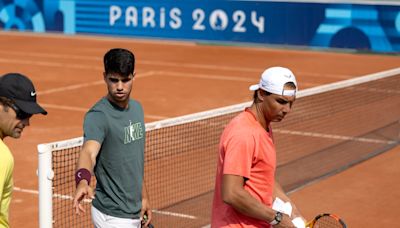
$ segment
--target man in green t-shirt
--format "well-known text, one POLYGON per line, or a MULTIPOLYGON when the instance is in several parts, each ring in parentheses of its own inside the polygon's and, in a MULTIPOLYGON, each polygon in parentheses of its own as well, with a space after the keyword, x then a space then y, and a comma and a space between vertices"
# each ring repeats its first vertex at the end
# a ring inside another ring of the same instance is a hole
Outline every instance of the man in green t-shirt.
POLYGON ((92 219, 95 227, 140 228, 145 214, 148 218, 143 223, 144 227, 149 226, 152 216, 148 200, 146 187, 143 183, 144 169, 145 127, 143 109, 139 102, 130 98, 134 74, 135 59, 133 53, 125 49, 111 49, 104 55, 104 64, 105 70, 103 74, 109 94, 102 98, 86 113, 84 121, 84 142, 78 162, 75 176, 77 187, 74 199, 74 205, 76 213, 85 212, 80 202, 86 197, 93 198, 92 205, 92 219), (90 179, 93 172, 96 178, 96 187, 94 191, 90 186, 90 179))
POLYGON ((32 115, 41 113, 45 115, 48 113, 36 102, 36 92, 33 84, 29 78, 19 73, 9 73, 0 77, 0 228, 9 228, 9 223, 8 214, 13 188, 13 177, 14 159, 12 153, 4 142, 4 138, 9 136, 13 138, 20 138, 24 128, 30 125, 30 119, 32 115))

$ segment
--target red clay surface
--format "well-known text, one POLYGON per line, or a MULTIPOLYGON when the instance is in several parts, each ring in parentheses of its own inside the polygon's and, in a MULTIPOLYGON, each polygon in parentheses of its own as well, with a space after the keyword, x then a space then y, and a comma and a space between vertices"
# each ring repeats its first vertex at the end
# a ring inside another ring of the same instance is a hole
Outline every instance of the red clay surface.
POLYGON ((308 186, 290 195, 293 201, 300 207, 303 214, 310 219, 322 212, 327 212, 339 215, 345 221, 349 228, 384 227, 398 227, 398 213, 400 210, 399 198, 400 200, 400 186, 398 180, 400 176, 400 146, 374 158, 366 161, 343 172, 331 177, 308 186))
MULTIPOLYGON (((31 119, 31 126, 25 129, 22 138, 18 140, 6 138, 6 142, 15 156, 15 169, 14 178, 15 188, 11 209, 11 227, 38 227, 37 162, 37 144, 61 140, 81 136, 83 115, 106 91, 102 78, 102 57, 108 49, 116 47, 128 48, 136 53, 137 63, 137 76, 134 86, 132 96, 144 105, 146 123, 163 119, 249 101, 251 97, 248 86, 258 81, 260 74, 265 68, 276 65, 289 67, 296 75, 301 89, 307 88, 399 67, 400 57, 396 56, 371 55, 271 49, 259 47, 209 46, 191 43, 109 38, 75 37, 56 35, 44 35, 1 32, 0 37, 0 74, 11 72, 20 72, 29 76, 35 82, 39 101, 50 113, 46 116, 36 116, 31 119)), ((400 189, 395 177, 399 175, 399 148, 361 164, 335 176, 314 184, 292 194, 297 205, 309 219, 319 212, 330 212, 342 215, 351 227, 364 227, 384 221, 385 227, 395 227, 397 223, 394 213, 400 209, 395 203, 399 196, 400 189)))

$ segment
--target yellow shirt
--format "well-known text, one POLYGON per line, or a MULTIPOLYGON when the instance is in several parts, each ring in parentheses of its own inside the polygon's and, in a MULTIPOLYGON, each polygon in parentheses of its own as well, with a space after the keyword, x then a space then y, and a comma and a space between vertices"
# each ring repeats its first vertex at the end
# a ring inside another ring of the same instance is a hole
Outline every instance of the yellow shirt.
POLYGON ((8 212, 13 188, 13 179, 12 177, 14 165, 14 160, 12 154, 8 148, 0 138, 0 228, 9 228, 8 212))

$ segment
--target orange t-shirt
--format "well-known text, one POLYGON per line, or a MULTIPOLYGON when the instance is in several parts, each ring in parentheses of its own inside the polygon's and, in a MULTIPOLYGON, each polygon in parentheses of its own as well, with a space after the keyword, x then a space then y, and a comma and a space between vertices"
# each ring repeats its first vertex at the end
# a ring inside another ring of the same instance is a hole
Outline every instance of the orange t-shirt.
POLYGON ((221 192, 222 178, 224 174, 229 174, 241 176, 246 179, 244 189, 247 191, 256 199, 271 208, 273 194, 276 163, 276 153, 271 131, 267 132, 260 124, 248 109, 234 118, 225 128, 220 139, 219 150, 214 197, 212 208, 212 219, 211 228, 230 227, 271 227, 267 222, 246 216, 238 212, 232 207, 226 204, 222 201, 221 192))

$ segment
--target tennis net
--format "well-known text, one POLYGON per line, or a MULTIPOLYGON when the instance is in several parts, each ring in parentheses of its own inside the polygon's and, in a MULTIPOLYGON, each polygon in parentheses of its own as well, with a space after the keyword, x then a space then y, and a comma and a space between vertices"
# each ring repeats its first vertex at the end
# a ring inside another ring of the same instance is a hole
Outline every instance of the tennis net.
MULTIPOLYGON (((338 172, 362 161, 385 151, 399 144, 400 114, 400 68, 357 78, 299 91, 293 110, 281 123, 273 123, 275 141, 277 148, 278 164, 277 177, 286 191, 292 191, 318 179, 338 172)), ((145 181, 154 213, 153 224, 157 227, 203 227, 209 225, 216 167, 217 150, 220 134, 227 123, 246 107, 251 106, 251 101, 250 102, 146 124, 145 181)), ((40 227, 92 227, 89 213, 80 216, 75 215, 72 206, 72 198, 75 190, 74 177, 75 167, 83 140, 82 137, 63 141, 38 145, 39 155, 39 183, 40 227)), ((89 212, 90 202, 86 202, 86 210, 89 212)))

